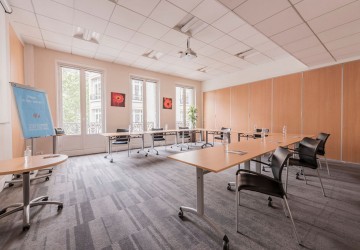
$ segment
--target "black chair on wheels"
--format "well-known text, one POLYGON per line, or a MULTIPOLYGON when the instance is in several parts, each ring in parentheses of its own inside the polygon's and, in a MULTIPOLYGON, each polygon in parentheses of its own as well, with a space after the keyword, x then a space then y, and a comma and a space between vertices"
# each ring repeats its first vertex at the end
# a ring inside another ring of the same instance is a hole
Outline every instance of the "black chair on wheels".
MULTIPOLYGON (((128 147, 128 157, 130 153, 130 136, 125 136, 125 135, 123 136, 116 136, 115 140, 111 143, 114 145, 126 145, 127 143, 128 147)), ((118 133, 125 132, 129 132, 129 130, 127 129, 117 129, 116 132, 118 133)))
POLYGON ((291 152, 284 148, 278 147, 274 153, 270 164, 256 161, 269 166, 271 168, 274 178, 255 172, 248 170, 241 169, 237 171, 236 176, 236 204, 237 209, 236 214, 236 229, 238 233, 238 208, 240 205, 240 191, 245 190, 257 192, 272 196, 278 197, 283 199, 282 203, 285 215, 287 216, 286 210, 287 210, 291 220, 294 233, 296 239, 298 244, 300 244, 295 224, 288 204, 287 197, 286 193, 283 187, 282 178, 282 173, 283 169, 287 162, 291 154, 291 152))
POLYGON ((319 178, 322 190, 324 196, 326 196, 325 193, 321 178, 318 169, 318 162, 317 155, 319 146, 321 142, 321 140, 314 139, 312 138, 306 137, 300 141, 299 146, 297 149, 293 150, 294 152, 294 156, 290 158, 289 159, 289 166, 300 166, 306 183, 307 185, 307 181, 305 173, 304 168, 308 168, 313 169, 317 171, 318 178, 319 178), (298 156, 297 158, 293 157, 297 155, 298 156))
MULTIPOLYGON (((149 149, 148 150, 149 153, 151 149, 152 150, 156 151, 156 154, 159 155, 159 153, 157 149, 155 149, 155 142, 157 142, 164 141, 165 143, 165 149, 166 147, 166 136, 165 138, 164 133, 153 133, 155 134, 151 134, 152 138, 152 147, 149 149)), ((152 128, 151 131, 163 131, 163 128, 152 128)))
MULTIPOLYGON (((319 147, 317 153, 318 156, 322 156, 325 160, 326 165, 328 174, 330 176, 329 168, 327 159, 325 155, 325 145, 330 135, 331 134, 323 133, 319 133, 319 134, 316 139, 321 141, 319 145, 319 147)), ((320 159, 318 157, 318 160, 320 168, 322 168, 320 159)))
POLYGON ((213 146, 215 142, 215 140, 219 140, 223 141, 224 137, 224 135, 228 137, 228 142, 230 142, 230 136, 231 128, 222 127, 221 130, 220 135, 218 136, 214 136, 213 139, 213 146))

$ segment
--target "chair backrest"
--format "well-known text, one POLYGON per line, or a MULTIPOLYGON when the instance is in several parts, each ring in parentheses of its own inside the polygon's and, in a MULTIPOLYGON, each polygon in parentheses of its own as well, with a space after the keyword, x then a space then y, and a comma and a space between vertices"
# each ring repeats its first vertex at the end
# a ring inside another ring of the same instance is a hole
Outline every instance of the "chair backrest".
MULTIPOLYGON (((128 137, 126 136, 117 136, 116 139, 116 141, 127 141, 128 139, 128 137)), ((118 133, 125 132, 129 132, 129 129, 117 129, 116 132, 118 133)))
POLYGON ((258 128, 260 129, 255 129, 254 139, 255 138, 261 138, 261 134, 263 131, 263 129, 265 133, 269 133, 270 131, 270 129, 266 128, 262 129, 264 128, 258 128))
POLYGON ((272 156, 271 164, 271 169, 275 180, 277 180, 281 182, 282 171, 284 167, 287 163, 288 158, 291 156, 291 152, 285 148, 281 147, 278 147, 275 151, 272 156))
MULTIPOLYGON (((189 131, 184 131, 179 133, 181 137, 182 136, 184 135, 185 136, 189 136, 190 135, 189 131)), ((189 127, 180 127, 179 125, 179 129, 189 129, 189 127)))
POLYGON ((321 140, 314 139, 312 138, 306 137, 302 140, 300 141, 298 151, 300 160, 306 163, 310 166, 315 169, 318 167, 317 159, 316 157, 319 145, 321 141, 321 140))
POLYGON ((316 139, 321 141, 319 145, 317 154, 321 155, 325 155, 325 145, 330 135, 331 134, 323 133, 319 133, 316 139))
MULTIPOLYGON (((163 139, 164 137, 164 133, 154 133, 153 136, 154 139, 163 139)), ((162 128, 151 128, 151 131, 161 131, 165 129, 162 128)))

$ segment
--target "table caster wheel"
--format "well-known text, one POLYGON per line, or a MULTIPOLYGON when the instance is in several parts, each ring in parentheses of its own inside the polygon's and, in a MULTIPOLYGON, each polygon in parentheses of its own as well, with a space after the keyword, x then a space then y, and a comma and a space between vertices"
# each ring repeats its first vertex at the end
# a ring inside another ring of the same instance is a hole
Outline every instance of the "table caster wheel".
POLYGON ((270 197, 268 197, 268 206, 271 207, 272 207, 272 198, 270 197))
POLYGON ((159 155, 158 151, 156 154, 157 155, 159 155))
POLYGON ((112 160, 111 158, 110 163, 113 163, 113 159, 112 160))
POLYGON ((137 151, 138 154, 140 151, 137 151))
POLYGON ((2 209, 1 211, 0 209, 0 215, 5 213, 7 210, 6 209, 2 209))
POLYGON ((227 185, 227 190, 231 191, 232 189, 230 184, 227 185))
POLYGON ((183 219, 184 215, 184 214, 181 208, 180 209, 180 210, 178 214, 179 218, 183 219))
POLYGON ((25 225, 24 227, 23 225, 23 230, 24 232, 29 230, 30 229, 30 225, 25 225))
POLYGON ((296 179, 299 180, 300 178, 299 177, 299 173, 300 172, 296 173, 296 179))
POLYGON ((56 210, 61 211, 63 209, 63 205, 58 205, 58 209, 56 210))
POLYGON ((46 197, 41 200, 43 201, 48 201, 48 197, 46 197))
POLYGON ((225 250, 229 250, 230 248, 229 244, 229 240, 227 236, 225 235, 223 239, 223 248, 221 249, 225 250))
POLYGON ((145 157, 149 156, 147 155, 149 154, 145 154, 145 157))
POLYGON ((45 181, 48 181, 49 179, 48 175, 45 179, 45 181))
POLYGON ((54 170, 49 170, 49 173, 52 173, 53 171, 54 170))

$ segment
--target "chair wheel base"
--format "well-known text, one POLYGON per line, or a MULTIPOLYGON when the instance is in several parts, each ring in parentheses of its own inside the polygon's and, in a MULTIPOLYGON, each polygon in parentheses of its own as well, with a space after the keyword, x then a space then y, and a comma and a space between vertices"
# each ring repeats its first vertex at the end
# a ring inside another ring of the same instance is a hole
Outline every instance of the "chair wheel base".
POLYGON ((229 250, 230 249, 229 240, 227 236, 225 235, 223 239, 223 248, 221 249, 225 250, 229 250))
POLYGON ((48 201, 48 197, 46 197, 41 200, 43 201, 48 201))
POLYGON ((10 186, 8 187, 11 187, 15 185, 12 183, 7 184, 10 186))
POLYGON ((49 177, 47 177, 46 176, 45 181, 48 181, 49 179, 49 177))
POLYGON ((63 205, 59 205, 57 210, 60 211, 63 209, 63 205))
POLYGON ((26 225, 24 226, 23 227, 23 231, 25 232, 29 230, 30 229, 30 225, 26 225))
POLYGON ((182 219, 184 218, 184 214, 181 208, 180 209, 180 210, 178 214, 179 218, 182 219))
POLYGON ((299 171, 297 174, 296 172, 296 179, 299 180, 300 180, 299 175, 300 175, 299 171))
POLYGON ((232 189, 230 184, 227 185, 227 190, 231 191, 232 189))
POLYGON ((269 207, 273 207, 272 202, 272 198, 270 197, 268 197, 268 205, 269 207))
POLYGON ((5 213, 7 210, 6 209, 2 209, 1 211, 0 209, 0 215, 5 213))

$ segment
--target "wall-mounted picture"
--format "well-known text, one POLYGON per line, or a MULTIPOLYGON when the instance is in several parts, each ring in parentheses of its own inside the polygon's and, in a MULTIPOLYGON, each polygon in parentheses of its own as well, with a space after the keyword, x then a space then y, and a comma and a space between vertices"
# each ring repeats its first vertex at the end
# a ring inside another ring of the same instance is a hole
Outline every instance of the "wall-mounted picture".
POLYGON ((172 109, 172 98, 169 98, 163 97, 163 109, 172 109))
POLYGON ((125 107, 125 95, 126 94, 122 93, 111 92, 111 106, 121 107, 125 107))

